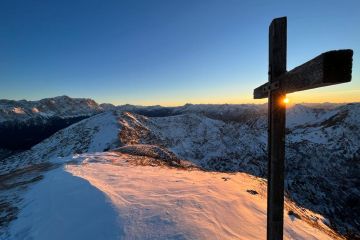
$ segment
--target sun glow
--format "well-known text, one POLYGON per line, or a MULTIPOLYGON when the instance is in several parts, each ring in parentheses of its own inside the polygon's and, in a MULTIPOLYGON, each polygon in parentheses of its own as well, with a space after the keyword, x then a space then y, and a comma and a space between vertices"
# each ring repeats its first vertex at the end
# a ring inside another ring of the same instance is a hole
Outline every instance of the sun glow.
POLYGON ((283 100, 284 105, 285 104, 288 104, 290 101, 286 96, 283 100))

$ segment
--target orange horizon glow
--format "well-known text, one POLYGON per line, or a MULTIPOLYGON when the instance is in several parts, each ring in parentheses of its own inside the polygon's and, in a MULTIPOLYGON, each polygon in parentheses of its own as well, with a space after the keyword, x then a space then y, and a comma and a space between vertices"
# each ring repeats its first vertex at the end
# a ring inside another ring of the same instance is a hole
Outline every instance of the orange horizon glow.
MULTIPOLYGON (((165 98, 161 101, 155 100, 145 100, 129 99, 125 101, 119 101, 103 100, 98 102, 111 102, 115 105, 130 104, 147 106, 156 105, 167 106, 171 107, 176 106, 181 106, 188 103, 193 104, 263 104, 269 101, 267 98, 261 99, 252 99, 252 95, 248 94, 247 96, 241 97, 237 95, 223 96, 219 96, 215 98, 207 97, 206 96, 193 98, 189 97, 187 98, 180 96, 177 98, 165 98)), ((290 106, 298 104, 317 103, 336 103, 336 104, 360 102, 360 90, 338 91, 328 91, 330 92, 322 91, 318 91, 316 92, 311 90, 307 91, 289 94, 287 96, 288 101, 286 104, 290 106)))

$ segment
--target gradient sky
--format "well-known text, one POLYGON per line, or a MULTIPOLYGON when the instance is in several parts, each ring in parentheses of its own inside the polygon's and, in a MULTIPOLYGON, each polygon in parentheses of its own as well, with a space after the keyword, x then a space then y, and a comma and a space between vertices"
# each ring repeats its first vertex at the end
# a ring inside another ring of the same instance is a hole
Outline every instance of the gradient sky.
POLYGON ((354 49, 353 77, 350 83, 297 93, 288 95, 292 102, 347 102, 360 101, 360 1, 319 0, 303 1, 177 0, 133 0, 129 1, 73 0, 50 1, 36 0, 1 0, 0 5, 0 98, 37 100, 42 98, 63 95, 92 98, 99 102, 142 104, 180 105, 186 103, 261 103, 265 101, 252 99, 252 93, 254 88, 267 81, 268 51, 268 26, 274 17, 288 16, 288 71, 325 51, 347 48, 354 49))

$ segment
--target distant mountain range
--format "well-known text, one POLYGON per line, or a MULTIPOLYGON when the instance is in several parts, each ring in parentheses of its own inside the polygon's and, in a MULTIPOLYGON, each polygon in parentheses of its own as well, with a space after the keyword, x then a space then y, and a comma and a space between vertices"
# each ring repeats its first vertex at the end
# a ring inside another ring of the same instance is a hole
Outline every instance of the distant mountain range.
MULTIPOLYGON (((18 100, 20 101, 1 99, 0 104, 0 160, 14 153, 28 149, 50 136, 59 130, 64 128, 85 118, 110 110, 127 111, 150 117, 160 117, 177 115, 187 113, 199 113, 214 119, 218 119, 226 121, 233 121, 240 122, 250 118, 250 116, 260 114, 266 114, 266 105, 256 105, 250 104, 230 105, 226 104, 220 105, 208 105, 204 104, 198 105, 187 104, 179 107, 145 106, 126 105, 116 106, 109 104, 98 104, 93 99, 79 98, 71 98, 67 96, 58 96, 60 97, 47 98, 37 101, 18 100)), ((328 104, 316 104, 311 108, 324 109, 331 109, 337 106, 337 104, 326 103, 328 104)))
MULTIPOLYGON (((104 109, 101 105, 97 104, 94 100, 90 99, 78 98, 71 98, 67 96, 60 96, 52 98, 47 98, 37 101, 33 101, 21 100, 17 101, 11 100, 0 100, 0 122, 13 121, 27 121, 34 118, 45 119, 53 117, 69 118, 83 116, 89 116, 103 111, 104 109)), ((103 105, 107 108, 109 105, 103 105)))

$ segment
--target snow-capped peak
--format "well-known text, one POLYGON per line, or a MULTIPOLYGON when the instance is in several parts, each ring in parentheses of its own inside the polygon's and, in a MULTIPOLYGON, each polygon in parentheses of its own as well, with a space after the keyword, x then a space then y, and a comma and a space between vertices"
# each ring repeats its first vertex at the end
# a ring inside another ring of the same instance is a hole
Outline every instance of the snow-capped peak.
POLYGON ((56 117, 65 118, 81 116, 90 116, 101 112, 105 110, 110 110, 113 106, 110 104, 105 105, 101 105, 97 104, 94 100, 86 98, 71 98, 67 96, 59 96, 52 98, 47 98, 37 101, 32 101, 22 100, 18 101, 12 100, 6 100, 4 99, 0 100, 0 122, 9 121, 25 121, 31 119, 37 118, 56 117))

